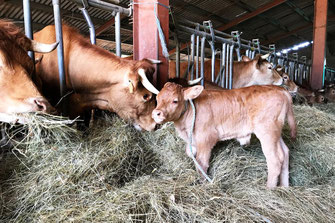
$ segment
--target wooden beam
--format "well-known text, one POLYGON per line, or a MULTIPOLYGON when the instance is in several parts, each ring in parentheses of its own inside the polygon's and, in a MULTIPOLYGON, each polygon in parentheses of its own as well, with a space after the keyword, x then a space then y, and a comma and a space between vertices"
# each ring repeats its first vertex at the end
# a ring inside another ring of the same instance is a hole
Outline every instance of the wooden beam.
POLYGON ((165 83, 168 79, 168 58, 164 57, 162 51, 161 43, 160 39, 156 20, 155 15, 155 6, 159 21, 163 31, 166 44, 168 44, 169 28, 169 9, 163 6, 169 7, 169 0, 134 0, 133 19, 133 45, 134 53, 133 55, 135 60, 140 60, 144 58, 149 58, 159 60, 163 62, 158 65, 155 73, 153 77, 153 81, 154 85, 156 85, 158 89, 162 88, 165 83))
POLYGON ((321 89, 323 85, 323 77, 325 57, 326 39, 327 18, 328 0, 315 0, 314 5, 314 14, 313 39, 312 62, 312 73, 310 79, 310 84, 311 88, 315 90, 317 89, 321 89))
POLYGON ((266 4, 263 6, 249 13, 239 17, 232 21, 227 24, 224 25, 217 28, 215 29, 222 31, 230 28, 238 24, 256 16, 268 10, 285 2, 287 0, 275 0, 271 2, 266 4))
MULTIPOLYGON (((99 35, 101 34, 107 30, 108 29, 115 24, 115 17, 112 17, 112 18, 98 28, 97 28, 95 32, 97 37, 99 35)), ((125 15, 121 14, 120 16, 121 22, 122 20, 122 19, 126 17, 125 15)))

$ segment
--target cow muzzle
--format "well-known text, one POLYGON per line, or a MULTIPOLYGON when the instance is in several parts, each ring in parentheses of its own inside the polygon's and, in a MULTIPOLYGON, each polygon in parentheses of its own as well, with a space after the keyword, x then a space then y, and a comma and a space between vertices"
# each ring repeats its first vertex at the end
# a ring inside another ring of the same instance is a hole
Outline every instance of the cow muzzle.
POLYGON ((152 117, 157 124, 162 124, 166 118, 164 114, 161 110, 155 109, 154 111, 153 109, 152 116, 152 117))
POLYGON ((32 106, 32 111, 36 112, 53 113, 55 112, 55 110, 49 103, 45 98, 41 97, 33 97, 28 99, 28 104, 29 102, 32 106))

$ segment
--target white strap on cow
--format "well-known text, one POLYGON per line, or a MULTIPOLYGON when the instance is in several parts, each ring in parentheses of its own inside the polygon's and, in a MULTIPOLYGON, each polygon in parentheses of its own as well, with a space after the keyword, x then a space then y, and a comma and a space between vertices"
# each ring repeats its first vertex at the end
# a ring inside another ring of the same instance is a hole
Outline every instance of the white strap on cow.
POLYGON ((206 179, 208 182, 213 183, 213 180, 209 178, 209 177, 204 171, 197 161, 193 154, 192 147, 192 140, 194 127, 195 123, 196 113, 195 107, 193 103, 192 99, 189 99, 189 101, 191 105, 193 113, 193 117, 192 121, 191 130, 189 136, 190 140, 189 145, 191 146, 189 146, 191 154, 191 157, 195 164, 202 174, 206 179))

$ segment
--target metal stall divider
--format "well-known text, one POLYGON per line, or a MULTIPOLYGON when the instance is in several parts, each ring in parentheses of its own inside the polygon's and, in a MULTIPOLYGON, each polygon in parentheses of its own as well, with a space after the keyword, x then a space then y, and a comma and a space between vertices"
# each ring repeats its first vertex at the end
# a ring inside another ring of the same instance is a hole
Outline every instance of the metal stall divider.
POLYGON ((194 65, 195 49, 195 34, 192 34, 191 37, 191 45, 190 60, 190 74, 191 74, 189 78, 191 79, 189 80, 193 80, 194 78, 194 65))
POLYGON ((240 35, 243 34, 238 31, 232 31, 231 34, 234 38, 235 41, 237 42, 238 46, 236 49, 237 59, 239 61, 241 61, 241 55, 240 51, 241 47, 241 42, 240 35))
MULTIPOLYGON (((57 49, 57 53, 58 65, 59 72, 60 90, 60 94, 62 98, 66 93, 66 82, 65 77, 64 58, 63 39, 62 30, 62 26, 60 8, 60 0, 52 0, 54 13, 54 18, 56 34, 56 41, 59 42, 57 49)), ((63 104, 65 110, 65 105, 63 102, 63 104)))
POLYGON ((220 84, 219 82, 219 86, 223 87, 224 89, 225 83, 225 73, 227 68, 226 65, 226 59, 227 45, 228 44, 224 43, 222 45, 222 59, 221 61, 222 69, 219 75, 220 75, 221 79, 220 84))
POLYGON ((203 36, 201 39, 201 67, 200 65, 201 69, 200 71, 201 77, 201 85, 204 86, 204 66, 205 50, 205 45, 206 37, 203 36))
POLYGON ((271 53, 269 57, 269 63, 270 61, 273 65, 273 69, 274 68, 276 67, 278 63, 276 52, 275 44, 270 44, 269 47, 271 53))
POLYGON ((307 74, 308 66, 306 64, 307 57, 306 56, 302 56, 301 59, 303 65, 302 80, 304 81, 308 80, 307 77, 308 79, 307 74))
MULTIPOLYGON (((285 72, 289 74, 291 79, 296 80, 300 80, 305 68, 307 76, 309 72, 309 67, 305 61, 300 62, 297 58, 292 59, 288 54, 282 53, 282 55, 277 55, 275 45, 273 44, 268 47, 261 46, 258 39, 254 39, 251 41, 236 37, 240 36, 240 33, 235 32, 230 35, 214 29, 211 25, 210 21, 205 21, 203 25, 183 19, 178 20, 182 24, 177 26, 179 32, 197 36, 197 38, 201 38, 201 53, 200 62, 201 60, 200 73, 202 79, 201 83, 204 84, 204 73, 205 65, 204 67, 205 53, 205 43, 206 39, 210 43, 211 51, 211 61, 212 68, 210 77, 207 77, 213 82, 224 88, 232 88, 233 78, 232 74, 234 54, 234 49, 236 49, 237 58, 238 56, 239 48, 245 50, 245 55, 252 59, 255 57, 256 52, 262 54, 271 53, 269 60, 274 65, 280 64, 285 68, 285 72), (220 58, 219 71, 217 71, 217 76, 215 76, 215 56, 217 52, 220 52, 220 58), (222 50, 215 50, 214 42, 217 45, 222 43, 222 50), (193 27, 199 27, 205 31, 202 31, 193 27), (302 64, 299 67, 298 64, 302 64)), ((196 41, 191 38, 191 42, 196 41)))
MULTIPOLYGON (((196 37, 196 78, 199 78, 199 50, 200 38, 198 34, 196 37)), ((196 27, 196 30, 200 31, 198 30, 200 30, 199 23, 196 27)))
MULTIPOLYGON (((205 21, 204 20, 203 25, 209 29, 211 37, 211 40, 208 40, 209 43, 211 48, 211 69, 211 80, 214 84, 215 80, 215 35, 213 27, 211 21, 209 20, 210 21, 205 21)), ((206 32, 206 28, 204 31, 206 32)))
POLYGON ((175 31, 174 35, 174 39, 176 44, 176 63, 175 61, 176 65, 176 77, 179 78, 180 76, 180 44, 179 42, 178 35, 175 31))
POLYGON ((91 44, 96 44, 96 38, 94 25, 87 10, 88 6, 89 8, 87 0, 82 0, 82 6, 83 7, 79 6, 79 9, 82 13, 88 25, 90 34, 90 38, 91 44))
MULTIPOLYGON (((31 13, 30 0, 23 0, 23 6, 24 16, 24 20, 25 34, 29 39, 33 39, 32 24, 31 13)), ((30 58, 35 62, 34 53, 33 51, 28 51, 28 54, 30 58)))

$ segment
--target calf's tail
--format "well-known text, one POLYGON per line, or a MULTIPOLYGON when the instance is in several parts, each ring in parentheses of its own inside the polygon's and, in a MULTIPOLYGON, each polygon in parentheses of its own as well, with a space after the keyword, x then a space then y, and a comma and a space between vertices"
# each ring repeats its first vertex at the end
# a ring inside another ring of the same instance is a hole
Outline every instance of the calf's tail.
POLYGON ((290 127, 291 132, 291 136, 292 140, 295 140, 296 139, 297 131, 295 119, 293 111, 292 100, 288 105, 287 118, 289 127, 290 127))

